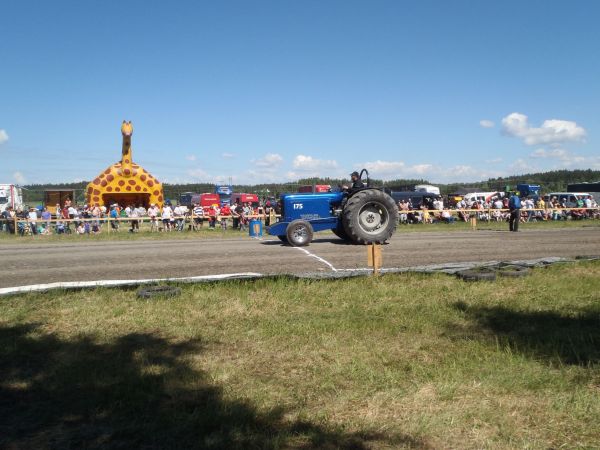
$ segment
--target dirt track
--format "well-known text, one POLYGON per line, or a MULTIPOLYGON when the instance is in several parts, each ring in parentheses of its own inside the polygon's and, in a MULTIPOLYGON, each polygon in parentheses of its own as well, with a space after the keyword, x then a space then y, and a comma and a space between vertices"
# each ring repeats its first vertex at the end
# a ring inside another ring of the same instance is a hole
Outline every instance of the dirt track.
MULTIPOLYGON (((289 247, 270 237, 259 240, 248 238, 233 239, 185 240, 106 242, 9 245, 0 248, 0 259, 4 268, 0 273, 0 288, 63 281, 78 281, 178 277, 252 272, 265 274, 284 273, 300 273, 362 268, 366 267, 366 247, 349 245, 328 236, 327 238, 317 238, 310 246, 303 249, 289 247)), ((572 257, 579 255, 600 255, 600 230, 593 228, 524 231, 515 233, 493 231, 413 233, 396 233, 390 243, 383 248, 383 267, 394 268, 452 262, 530 259, 553 256, 572 257)))

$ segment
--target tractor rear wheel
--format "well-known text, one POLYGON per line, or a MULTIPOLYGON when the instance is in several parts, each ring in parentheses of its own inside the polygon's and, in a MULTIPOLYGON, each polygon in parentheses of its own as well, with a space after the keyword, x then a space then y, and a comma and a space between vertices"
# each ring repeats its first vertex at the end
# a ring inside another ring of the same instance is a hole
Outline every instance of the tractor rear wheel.
POLYGON ((298 247, 308 245, 312 241, 313 235, 313 229, 310 223, 304 220, 298 219, 293 221, 287 226, 286 231, 287 240, 290 245, 298 247))
POLYGON ((336 228, 332 229, 332 232, 338 237, 343 240, 349 240, 349 238, 342 224, 341 224, 336 228))
POLYGON ((349 239, 355 243, 362 244, 383 243, 391 237, 396 227, 398 215, 398 211, 394 200, 388 195, 382 191, 375 189, 366 189, 358 192, 348 199, 343 211, 342 222, 346 233, 349 239))

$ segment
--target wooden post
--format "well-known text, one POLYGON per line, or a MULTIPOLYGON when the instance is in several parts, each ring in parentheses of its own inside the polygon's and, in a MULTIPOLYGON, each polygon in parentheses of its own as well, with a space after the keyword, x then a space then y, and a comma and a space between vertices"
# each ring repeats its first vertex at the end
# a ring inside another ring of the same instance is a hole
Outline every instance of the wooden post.
POLYGON ((382 265, 382 259, 381 244, 368 244, 367 248, 368 260, 368 266, 373 268, 373 274, 377 277, 380 273, 380 269, 382 265))
POLYGON ((476 213, 470 218, 471 228, 472 230, 476 230, 477 226, 477 218, 476 214, 478 213, 476 213))

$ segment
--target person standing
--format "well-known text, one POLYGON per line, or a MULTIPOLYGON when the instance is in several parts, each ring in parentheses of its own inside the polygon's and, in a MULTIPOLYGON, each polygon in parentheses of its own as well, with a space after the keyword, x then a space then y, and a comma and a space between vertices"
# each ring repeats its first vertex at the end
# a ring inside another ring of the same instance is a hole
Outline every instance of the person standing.
POLYGON ((37 235, 37 221, 38 217, 37 215, 37 211, 34 207, 30 207, 29 210, 27 217, 28 219, 30 230, 32 234, 33 235, 37 235))
POLYGON ((198 203, 197 202, 194 206, 193 210, 194 222, 194 229, 197 230, 203 227, 204 217, 204 210, 202 206, 198 203))
POLYGON ((166 231, 171 231, 171 220, 173 213, 173 212, 169 204, 164 204, 166 205, 163 205, 162 213, 161 215, 163 223, 163 230, 166 231))
POLYGON ((231 215, 231 210, 228 204, 223 205, 223 206, 220 211, 220 216, 221 228, 224 232, 227 228, 227 221, 231 215))
POLYGON ((508 208, 509 206, 509 215, 510 213, 509 222, 509 231, 517 233, 520 219, 521 201, 519 197, 518 192, 514 192, 510 198, 508 208))
POLYGON ((51 229, 51 222, 52 216, 47 207, 44 207, 42 212, 41 214, 41 218, 44 222, 44 229, 45 233, 43 234, 49 234, 51 229))
POLYGON ((158 208, 155 204, 150 204, 150 206, 148 209, 147 213, 150 219, 150 225, 151 223, 150 231, 153 232, 158 230, 158 225, 157 218, 160 213, 159 209, 158 208))
POLYGON ((139 212, 135 205, 130 205, 129 207, 128 205, 129 211, 129 218, 131 218, 131 224, 130 233, 139 232, 139 212))
POLYGON ((13 208, 12 206, 7 206, 6 210, 2 213, 2 217, 5 219, 6 227, 6 231, 10 234, 15 234, 15 223, 16 213, 13 208))
POLYGON ((111 220, 110 221, 111 228, 116 231, 120 230, 119 229, 119 223, 118 221, 119 215, 117 207, 117 204, 113 204, 110 208, 109 216, 111 220))

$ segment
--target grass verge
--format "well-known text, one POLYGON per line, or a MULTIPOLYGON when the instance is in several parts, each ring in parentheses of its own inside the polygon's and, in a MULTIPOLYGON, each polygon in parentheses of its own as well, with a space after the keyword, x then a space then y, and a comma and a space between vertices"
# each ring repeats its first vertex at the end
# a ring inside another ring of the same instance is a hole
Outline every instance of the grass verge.
POLYGON ((327 281, 280 279, 180 286, 183 294, 177 298, 137 299, 134 290, 101 289, 90 291, 29 294, 0 300, 0 447, 15 448, 564 448, 600 446, 597 424, 600 419, 600 262, 594 261, 536 269, 530 277, 469 284, 449 276, 409 274, 327 281))

